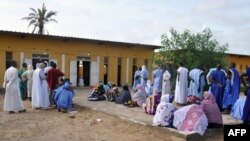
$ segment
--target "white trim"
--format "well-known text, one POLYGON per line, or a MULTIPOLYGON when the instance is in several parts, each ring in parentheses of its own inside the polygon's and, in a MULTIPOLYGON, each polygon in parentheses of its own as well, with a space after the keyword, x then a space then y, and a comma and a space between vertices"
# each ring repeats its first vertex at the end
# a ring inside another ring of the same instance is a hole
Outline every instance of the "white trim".
POLYGON ((61 65, 62 68, 61 69, 64 74, 65 72, 65 54, 62 54, 62 67, 61 65))
POLYGON ((126 65, 126 82, 128 85, 129 73, 129 58, 127 58, 126 65))
POLYGON ((77 86, 77 61, 75 60, 71 60, 70 63, 70 80, 72 84, 73 87, 77 86))
POLYGON ((92 86, 96 85, 99 81, 99 64, 100 60, 99 56, 97 56, 96 61, 91 61, 90 68, 90 77, 91 75, 90 80, 90 86, 92 86))

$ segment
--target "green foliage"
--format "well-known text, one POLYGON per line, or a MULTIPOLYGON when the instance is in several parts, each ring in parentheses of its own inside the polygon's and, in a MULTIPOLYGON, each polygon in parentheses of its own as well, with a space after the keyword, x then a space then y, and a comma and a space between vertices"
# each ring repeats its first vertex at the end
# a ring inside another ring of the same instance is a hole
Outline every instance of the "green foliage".
POLYGON ((56 14, 58 13, 55 11, 47 11, 46 6, 45 8, 45 4, 44 3, 42 9, 39 9, 39 7, 36 11, 34 8, 30 8, 30 10, 33 12, 29 13, 28 17, 21 18, 23 19, 21 20, 25 20, 29 21, 29 23, 28 27, 30 27, 32 24, 34 27, 32 32, 33 34, 38 27, 38 34, 44 34, 45 28, 45 24, 49 22, 58 22, 54 19, 50 17, 57 15, 56 14))
POLYGON ((200 33, 192 34, 189 30, 185 30, 183 33, 179 33, 171 27, 169 36, 166 34, 162 35, 162 42, 161 42, 163 46, 160 50, 158 54, 157 52, 154 57, 154 63, 172 63, 174 68, 177 68, 178 63, 182 62, 189 70, 194 68, 198 66, 202 66, 202 68, 206 71, 211 68, 216 66, 217 63, 221 63, 225 65, 225 63, 224 59, 226 55, 225 52, 228 48, 228 44, 227 44, 220 46, 217 40, 213 39, 213 35, 210 29, 206 29, 204 30, 200 33))

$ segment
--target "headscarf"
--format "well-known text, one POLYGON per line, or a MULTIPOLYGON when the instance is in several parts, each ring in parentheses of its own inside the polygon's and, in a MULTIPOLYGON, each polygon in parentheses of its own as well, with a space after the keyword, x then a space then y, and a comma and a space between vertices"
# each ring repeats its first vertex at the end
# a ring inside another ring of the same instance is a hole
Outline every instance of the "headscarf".
POLYGON ((33 70, 33 66, 32 65, 28 65, 28 70, 33 70))
POLYGON ((164 95, 163 96, 162 94, 160 103, 157 107, 155 115, 153 120, 153 124, 157 126, 172 126, 174 112, 176 111, 176 107, 171 103, 170 102, 170 95, 168 94, 164 95))
POLYGON ((203 135, 204 134, 206 129, 207 129, 208 124, 208 120, 205 113, 204 112, 201 106, 196 104, 191 104, 193 105, 185 106, 183 107, 174 112, 174 117, 173 126, 177 128, 178 130, 183 131, 188 131, 198 133, 201 135, 203 135))
POLYGON ((45 64, 44 63, 40 63, 39 66, 40 69, 44 69, 45 68, 45 64))
POLYGON ((204 100, 203 101, 207 103, 213 103, 211 104, 215 103, 215 99, 212 93, 208 91, 205 91, 203 97, 204 95, 204 100))
POLYGON ((133 101, 137 102, 137 104, 141 107, 144 102, 145 104, 147 94, 146 93, 145 88, 140 84, 138 84, 137 87, 137 91, 134 95, 133 97, 133 101))
POLYGON ((168 94, 163 95, 161 96, 161 100, 160 103, 170 103, 170 95, 168 94))
POLYGON ((146 66, 144 65, 142 65, 142 70, 146 70, 146 66))
POLYGON ((211 123, 216 123, 221 124, 223 123, 222 118, 222 116, 218 106, 212 93, 208 91, 205 91, 204 94, 204 99, 201 103, 201 105, 208 119, 208 122, 211 123))

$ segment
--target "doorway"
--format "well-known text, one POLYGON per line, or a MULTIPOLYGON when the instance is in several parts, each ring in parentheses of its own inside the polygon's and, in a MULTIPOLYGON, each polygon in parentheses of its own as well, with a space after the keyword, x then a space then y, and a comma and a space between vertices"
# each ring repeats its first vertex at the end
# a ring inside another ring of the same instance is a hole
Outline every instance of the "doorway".
POLYGON ((103 81, 104 84, 108 84, 108 57, 104 57, 104 81, 103 79, 104 83, 103 81))
POLYGON ((78 77, 77 82, 77 86, 90 86, 90 61, 85 61, 79 60, 81 61, 77 61, 77 79, 78 77))
POLYGON ((45 54, 32 54, 32 64, 34 71, 36 68, 36 64, 38 63, 45 62, 45 61, 49 62, 49 55, 45 54))
POLYGON ((122 73, 121 75, 122 67, 122 58, 120 57, 118 58, 118 62, 117 75, 117 86, 121 86, 121 77, 122 73))

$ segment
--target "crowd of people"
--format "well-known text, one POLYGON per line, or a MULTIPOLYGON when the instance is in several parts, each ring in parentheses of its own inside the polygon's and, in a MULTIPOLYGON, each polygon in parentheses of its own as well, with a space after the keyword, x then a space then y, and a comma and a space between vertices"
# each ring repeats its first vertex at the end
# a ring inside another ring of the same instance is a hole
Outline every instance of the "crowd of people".
POLYGON ((74 95, 73 89, 70 86, 71 82, 63 80, 64 73, 57 69, 57 65, 55 62, 51 61, 49 65, 45 62, 41 62, 36 64, 36 69, 34 70, 31 64, 28 65, 25 63, 22 64, 22 68, 18 70, 16 61, 11 61, 11 67, 8 68, 5 73, 3 86, 6 92, 5 93, 4 106, 3 110, 10 113, 20 112, 27 112, 23 105, 22 100, 30 99, 31 105, 33 109, 47 109, 50 107, 54 107, 58 109, 58 111, 66 112, 72 108, 72 99, 74 95))
POLYGON ((134 76, 133 88, 134 93, 132 96, 127 86, 124 86, 122 91, 120 92, 118 87, 112 83, 107 85, 100 83, 87 98, 91 101, 95 97, 97 97, 93 100, 108 100, 115 101, 119 98, 120 103, 130 107, 142 107, 145 113, 150 115, 154 115, 153 124, 157 126, 164 126, 173 127, 180 130, 196 132, 203 135, 207 128, 218 128, 223 127, 222 114, 229 114, 233 117, 243 120, 244 124, 249 124, 250 120, 250 110, 249 101, 250 97, 240 97, 241 82, 243 83, 246 89, 246 95, 250 95, 250 66, 241 76, 236 67, 235 63, 231 63, 230 67, 225 70, 222 67, 219 63, 215 68, 211 68, 207 74, 206 74, 204 70, 199 66, 189 71, 182 63, 179 63, 179 67, 176 72, 176 78, 175 89, 172 84, 173 75, 167 66, 163 67, 159 65, 152 73, 152 79, 150 80, 148 72, 145 65, 135 71, 134 76), (210 88, 205 88, 206 84, 210 88), (180 105, 182 108, 177 109, 180 105), (103 99, 99 99, 100 95, 103 99))
MULTIPOLYGON (((243 120, 244 124, 249 124, 250 120, 250 66, 241 75, 236 68, 235 63, 231 63, 230 67, 224 70, 220 64, 213 68, 206 74, 203 69, 199 66, 189 71, 182 63, 179 63, 179 67, 176 72, 175 88, 173 85, 173 79, 174 75, 167 66, 163 67, 160 64, 152 73, 152 79, 150 80, 148 71, 145 65, 135 71, 134 75, 133 90, 135 94, 131 95, 128 85, 124 85, 121 91, 115 84, 111 82, 107 84, 100 83, 94 87, 87 99, 90 101, 95 101, 108 100, 117 104, 122 104, 128 107, 142 107, 145 113, 150 115, 154 115, 153 124, 157 126, 166 126, 175 128, 182 131, 188 131, 197 132, 202 136, 207 128, 218 128, 223 127, 222 114, 229 114, 233 117, 243 120), (245 97, 240 97, 241 82, 246 87, 245 97), (209 85, 209 89, 205 90, 205 85, 209 85), (181 106, 181 108, 176 107, 181 106)), ((4 110, 10 113, 21 112, 26 112, 22 100, 29 98, 33 109, 46 109, 51 105, 55 105, 58 111, 66 112, 72 108, 72 100, 74 93, 69 81, 63 83, 60 78, 65 75, 57 67, 56 63, 50 61, 50 65, 43 62, 39 63, 34 71, 32 66, 24 63, 19 71, 16 69, 17 63, 12 60, 11 67, 7 69, 5 73, 3 86, 6 90, 4 105, 4 110)))

